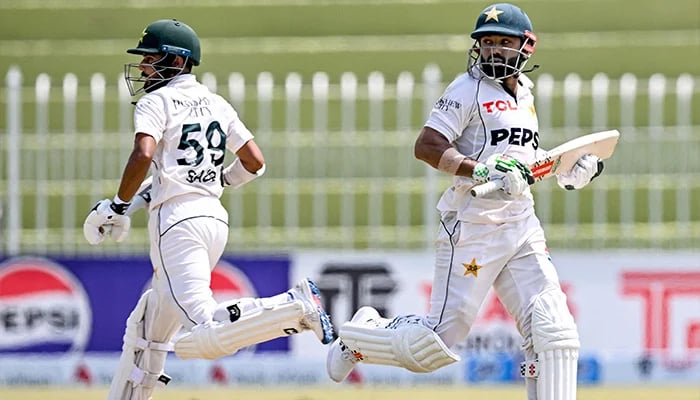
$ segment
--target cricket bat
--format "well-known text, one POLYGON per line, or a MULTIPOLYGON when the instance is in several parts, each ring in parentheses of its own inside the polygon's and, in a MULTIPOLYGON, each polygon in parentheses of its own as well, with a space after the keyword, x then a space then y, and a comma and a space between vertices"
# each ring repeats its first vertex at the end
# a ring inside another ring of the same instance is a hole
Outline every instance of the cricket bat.
MULTIPOLYGON (((616 130, 609 130, 581 136, 566 142, 548 151, 542 156, 529 165, 530 170, 532 171, 535 182, 551 177, 558 173, 568 172, 572 169, 579 158, 586 154, 591 154, 595 155, 601 159, 606 159, 612 156, 618 141, 620 133, 616 130)), ((471 190, 471 194, 475 197, 480 197, 503 188, 503 180, 494 180, 475 186, 471 190)))

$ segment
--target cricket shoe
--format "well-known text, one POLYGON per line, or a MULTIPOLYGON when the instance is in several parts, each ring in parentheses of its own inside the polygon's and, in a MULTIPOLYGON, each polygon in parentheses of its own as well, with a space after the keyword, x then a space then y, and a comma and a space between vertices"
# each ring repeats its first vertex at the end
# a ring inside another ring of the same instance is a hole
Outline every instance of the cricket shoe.
MULTIPOLYGON (((340 338, 337 338, 330 347, 327 356, 326 362, 327 372, 330 378, 336 382, 341 382, 346 379, 358 362, 362 361, 364 357, 359 351, 353 350, 346 346, 340 338)), ((373 307, 365 306, 359 309, 352 317, 351 322, 357 323, 380 319, 379 313, 373 307)))
POLYGON ((320 291, 310 279, 306 278, 300 281, 291 289, 288 292, 292 299, 303 301, 304 309, 304 315, 299 324, 304 328, 312 330, 323 344, 327 344, 332 342, 334 335, 333 326, 329 316, 323 308, 320 291))

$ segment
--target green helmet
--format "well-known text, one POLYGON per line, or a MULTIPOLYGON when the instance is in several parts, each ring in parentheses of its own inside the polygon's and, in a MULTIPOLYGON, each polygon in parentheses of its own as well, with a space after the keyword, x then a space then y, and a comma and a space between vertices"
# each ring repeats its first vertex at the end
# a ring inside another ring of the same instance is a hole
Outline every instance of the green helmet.
POLYGON ((507 3, 500 3, 489 6, 482 11, 477 19, 475 27, 470 36, 476 41, 469 52, 468 69, 471 74, 475 69, 487 77, 498 81, 537 69, 537 65, 528 70, 523 69, 534 52, 537 40, 536 35, 532 32, 533 28, 529 18, 521 9, 514 5, 507 3), (520 47, 516 48, 508 46, 492 45, 482 46, 483 37, 491 35, 515 37, 520 39, 520 47))
POLYGON ((512 36, 521 38, 525 37, 526 32, 532 32, 533 28, 530 20, 526 13, 518 7, 514 5, 506 3, 498 3, 490 6, 483 10, 477 19, 474 31, 471 34, 471 38, 476 39, 489 34, 495 34, 507 36, 512 36))
POLYGON ((200 42, 198 36, 192 28, 184 23, 174 19, 162 19, 154 22, 147 26, 136 48, 127 49, 127 53, 140 55, 147 54, 166 53, 178 55, 189 58, 195 66, 200 65, 201 55, 200 42))

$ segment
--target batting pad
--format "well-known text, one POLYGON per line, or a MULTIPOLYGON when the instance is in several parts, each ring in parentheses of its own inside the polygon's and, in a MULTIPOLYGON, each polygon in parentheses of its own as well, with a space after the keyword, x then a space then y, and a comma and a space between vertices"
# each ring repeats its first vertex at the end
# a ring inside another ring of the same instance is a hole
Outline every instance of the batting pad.
POLYGON ((175 343, 175 352, 177 356, 183 359, 201 358, 212 359, 234 354, 240 349, 280 337, 287 336, 301 332, 303 329, 300 325, 300 321, 304 314, 304 309, 301 301, 293 301, 268 308, 260 307, 247 313, 234 322, 211 322, 196 326, 188 333, 179 338, 175 343))
POLYGON ((172 345, 168 343, 163 343, 147 340, 144 325, 146 319, 152 320, 157 312, 157 306, 148 308, 149 296, 151 296, 152 306, 157 304, 152 290, 148 290, 142 295, 133 311, 127 319, 125 333, 123 339, 122 353, 108 393, 107 400, 149 400, 156 386, 164 386, 172 379, 163 373, 167 353, 172 350, 172 345))
POLYGON ((533 306, 531 327, 532 345, 536 353, 539 354, 549 350, 560 349, 576 349, 580 348, 579 336, 573 317, 570 313, 566 303, 566 296, 559 290, 552 289, 541 294, 534 300, 533 306))
POLYGON ((413 372, 425 373, 434 371, 442 367, 461 360, 459 356, 455 354, 449 349, 435 332, 419 323, 406 323, 398 325, 394 328, 378 328, 374 326, 361 323, 348 322, 341 327, 340 337, 347 347, 358 352, 361 360, 366 363, 396 366, 403 367, 413 372))
POLYGON ((576 400, 576 389, 578 350, 574 349, 558 349, 556 350, 549 350, 538 354, 539 374, 537 381, 537 390, 538 400, 576 400))
POLYGON ((542 293, 534 300, 533 307, 531 329, 532 349, 527 351, 536 353, 537 360, 531 367, 526 369, 526 373, 531 374, 530 378, 536 378, 537 400, 576 400, 578 350, 580 346, 579 336, 575 322, 566 304, 566 297, 561 290, 554 289, 542 293))

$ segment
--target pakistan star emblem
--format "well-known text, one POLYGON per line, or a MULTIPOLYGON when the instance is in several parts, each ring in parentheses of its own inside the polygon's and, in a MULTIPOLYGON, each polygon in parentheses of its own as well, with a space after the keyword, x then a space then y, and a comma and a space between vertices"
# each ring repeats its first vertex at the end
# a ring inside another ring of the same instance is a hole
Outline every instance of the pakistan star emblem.
POLYGON ((498 16, 503 13, 505 12, 500 10, 497 10, 495 6, 494 5, 491 9, 484 13, 487 16, 484 22, 488 22, 490 20, 494 20, 497 22, 499 22, 498 16))
POLYGON ((143 43, 143 40, 144 38, 147 34, 147 32, 145 28, 144 31, 143 31, 138 43, 139 45, 143 43))
POLYGON ((472 263, 466 264, 468 263, 462 263, 462 264, 465 268, 464 276, 471 274, 475 276, 476 277, 478 277, 478 270, 484 267, 479 265, 476 262, 475 258, 473 258, 471 262, 472 263))

